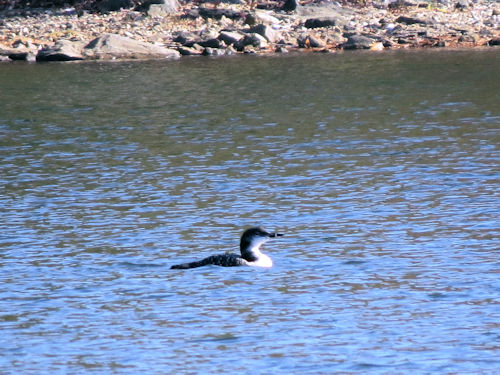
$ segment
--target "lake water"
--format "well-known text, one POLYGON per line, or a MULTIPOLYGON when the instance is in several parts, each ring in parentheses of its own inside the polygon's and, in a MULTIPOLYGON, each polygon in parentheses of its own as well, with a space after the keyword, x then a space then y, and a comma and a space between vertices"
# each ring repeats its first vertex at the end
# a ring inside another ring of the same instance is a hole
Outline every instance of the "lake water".
POLYGON ((5 374, 180 374, 474 373, 493 374, 500 370, 500 80, 500 49, 468 51, 431 51, 261 57, 207 58, 149 62, 50 64, 0 64, 0 373, 5 374), (263 247, 276 264, 272 269, 206 267, 189 270, 170 270, 171 265, 237 249, 242 231, 255 224, 286 233, 263 247))

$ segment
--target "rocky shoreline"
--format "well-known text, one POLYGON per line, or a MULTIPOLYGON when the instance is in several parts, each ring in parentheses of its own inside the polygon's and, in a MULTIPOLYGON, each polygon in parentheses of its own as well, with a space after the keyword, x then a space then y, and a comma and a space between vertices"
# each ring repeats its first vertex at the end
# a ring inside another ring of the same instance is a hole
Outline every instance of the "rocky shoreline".
POLYGON ((349 6, 325 0, 299 4, 292 0, 284 2, 251 3, 235 0, 230 0, 213 3, 202 2, 197 5, 193 2, 179 3, 175 0, 160 0, 138 9, 103 9, 99 12, 90 12, 71 8, 49 9, 13 9, 0 11, 0 61, 53 61, 176 58, 197 55, 214 56, 236 54, 265 54, 301 51, 333 52, 341 50, 358 49, 382 50, 404 48, 449 47, 465 48, 500 45, 500 7, 497 1, 483 0, 442 0, 435 2, 416 0, 400 0, 389 2, 374 2, 361 7, 349 6))

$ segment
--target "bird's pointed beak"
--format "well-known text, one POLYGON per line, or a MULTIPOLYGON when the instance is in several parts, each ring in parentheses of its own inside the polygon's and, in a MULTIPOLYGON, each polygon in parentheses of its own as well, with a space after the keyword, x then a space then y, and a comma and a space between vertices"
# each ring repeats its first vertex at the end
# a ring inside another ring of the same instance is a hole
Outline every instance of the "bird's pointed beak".
POLYGON ((275 232, 274 233, 270 233, 269 236, 270 238, 271 236, 271 238, 284 236, 284 234, 279 233, 275 232))

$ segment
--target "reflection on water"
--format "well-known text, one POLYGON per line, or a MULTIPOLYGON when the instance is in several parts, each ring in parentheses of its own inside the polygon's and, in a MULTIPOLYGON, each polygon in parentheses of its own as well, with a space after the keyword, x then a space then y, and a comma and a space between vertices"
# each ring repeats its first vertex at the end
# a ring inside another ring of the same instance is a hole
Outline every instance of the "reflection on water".
POLYGON ((292 373, 492 372, 500 366, 499 275, 498 181, 500 176, 498 88, 499 54, 495 50, 467 52, 434 52, 257 58, 202 59, 152 63, 15 65, 0 66, 0 205, 2 229, 0 236, 0 326, 1 368, 8 373, 100 372, 147 373, 292 373), (169 265, 237 248, 242 229, 259 224, 286 232, 286 237, 265 244, 276 265, 270 270, 208 267, 182 272, 169 270, 169 265))

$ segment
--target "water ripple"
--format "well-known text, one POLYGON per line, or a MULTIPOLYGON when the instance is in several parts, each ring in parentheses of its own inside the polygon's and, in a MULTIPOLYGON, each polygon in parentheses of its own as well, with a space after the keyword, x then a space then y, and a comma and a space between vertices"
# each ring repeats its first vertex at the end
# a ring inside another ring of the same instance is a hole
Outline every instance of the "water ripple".
POLYGON ((1 367, 5 373, 301 373, 494 373, 498 367, 499 313, 499 214, 498 88, 492 84, 496 55, 476 53, 430 54, 423 60, 412 54, 320 56, 209 62, 194 59, 179 65, 166 63, 49 65, 17 65, 6 68, 19 80, 1 82, 0 103, 0 218, 0 285, 1 367), (276 264, 272 269, 206 267, 183 272, 168 269, 171 264, 238 249, 240 232, 246 227, 257 224, 285 232, 285 236, 264 246, 276 264), (461 73, 443 73, 443 59, 461 73), (69 77, 78 77, 84 85, 67 87, 69 77))

